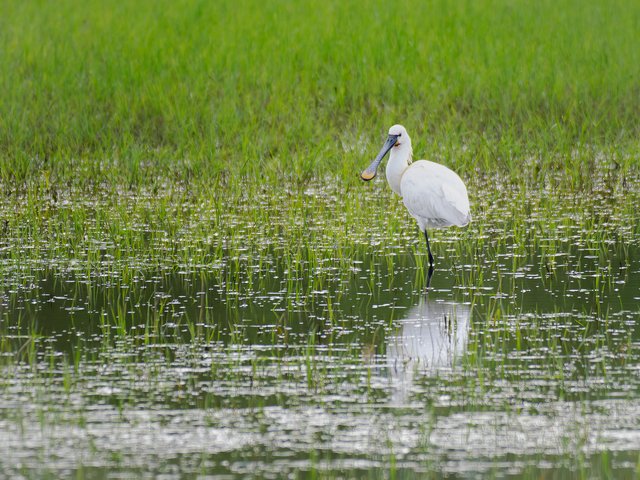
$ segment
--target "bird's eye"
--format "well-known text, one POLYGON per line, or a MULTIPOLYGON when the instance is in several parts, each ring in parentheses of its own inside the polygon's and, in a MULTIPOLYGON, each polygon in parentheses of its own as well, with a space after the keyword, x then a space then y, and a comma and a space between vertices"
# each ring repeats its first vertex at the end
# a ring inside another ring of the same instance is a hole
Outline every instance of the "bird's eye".
POLYGON ((400 133, 396 136, 400 137, 403 135, 400 133))

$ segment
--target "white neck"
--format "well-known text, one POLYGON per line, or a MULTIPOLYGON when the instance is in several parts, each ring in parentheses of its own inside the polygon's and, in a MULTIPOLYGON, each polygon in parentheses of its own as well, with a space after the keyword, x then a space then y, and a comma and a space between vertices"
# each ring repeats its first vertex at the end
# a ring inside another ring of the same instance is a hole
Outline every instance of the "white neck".
POLYGON ((392 148, 390 152, 390 157, 386 167, 386 178, 392 190, 399 195, 402 196, 400 185, 402 176, 412 161, 412 149, 410 140, 407 137, 407 140, 398 146, 392 148))

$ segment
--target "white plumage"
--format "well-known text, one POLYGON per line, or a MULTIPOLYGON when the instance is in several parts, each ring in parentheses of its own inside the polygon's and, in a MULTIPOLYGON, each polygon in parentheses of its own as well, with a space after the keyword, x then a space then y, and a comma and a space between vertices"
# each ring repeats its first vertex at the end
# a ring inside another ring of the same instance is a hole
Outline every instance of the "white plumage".
POLYGON ((425 160, 421 160, 409 165, 401 179, 401 195, 404 203, 409 212, 417 221, 422 232, 427 228, 434 228, 445 227, 454 225, 461 226, 468 224, 470 220, 469 205, 466 188, 461 179, 451 170, 439 164, 425 160))
POLYGON ((426 160, 412 161, 412 152, 411 139, 402 125, 395 125, 390 128, 388 138, 377 156, 371 164, 361 175, 362 179, 368 181, 375 177, 379 165, 387 152, 391 152, 386 168, 387 181, 394 192, 401 196, 408 211, 416 220, 420 229, 425 234, 430 264, 433 267, 433 257, 430 250, 427 228, 437 228, 451 226, 465 226, 471 221, 470 208, 466 186, 457 174, 445 166, 426 160))

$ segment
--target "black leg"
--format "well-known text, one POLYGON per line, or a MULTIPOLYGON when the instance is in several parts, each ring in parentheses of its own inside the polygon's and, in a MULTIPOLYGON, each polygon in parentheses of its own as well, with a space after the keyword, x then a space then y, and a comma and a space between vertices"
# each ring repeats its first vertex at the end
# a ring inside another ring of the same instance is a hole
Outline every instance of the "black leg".
POLYGON ((426 230, 425 228, 424 233, 427 247, 429 263, 429 267, 427 281, 427 289, 431 288, 430 287, 431 280, 434 270, 434 261, 433 256, 431 252, 430 247, 428 235, 426 230))
POLYGON ((425 236, 428 253, 430 268, 433 268, 434 261, 430 248, 429 240, 426 228, 424 231, 424 236, 425 236))

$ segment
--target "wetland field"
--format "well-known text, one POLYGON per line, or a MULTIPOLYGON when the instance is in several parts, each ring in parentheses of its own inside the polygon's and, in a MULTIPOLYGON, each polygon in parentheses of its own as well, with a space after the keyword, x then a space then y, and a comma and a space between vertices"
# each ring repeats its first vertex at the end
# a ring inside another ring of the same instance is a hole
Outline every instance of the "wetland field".
POLYGON ((415 0, 334 2, 151 0, 128 2, 62 0, 58 2, 2 2, 0 18, 0 330, 0 478, 612 478, 640 478, 640 18, 640 3, 628 1, 415 0), (458 172, 468 187, 473 219, 468 227, 429 231, 437 265, 428 291, 425 242, 400 200, 381 177, 365 184, 358 179, 393 123, 403 123, 412 134, 415 156, 440 162, 458 172))

